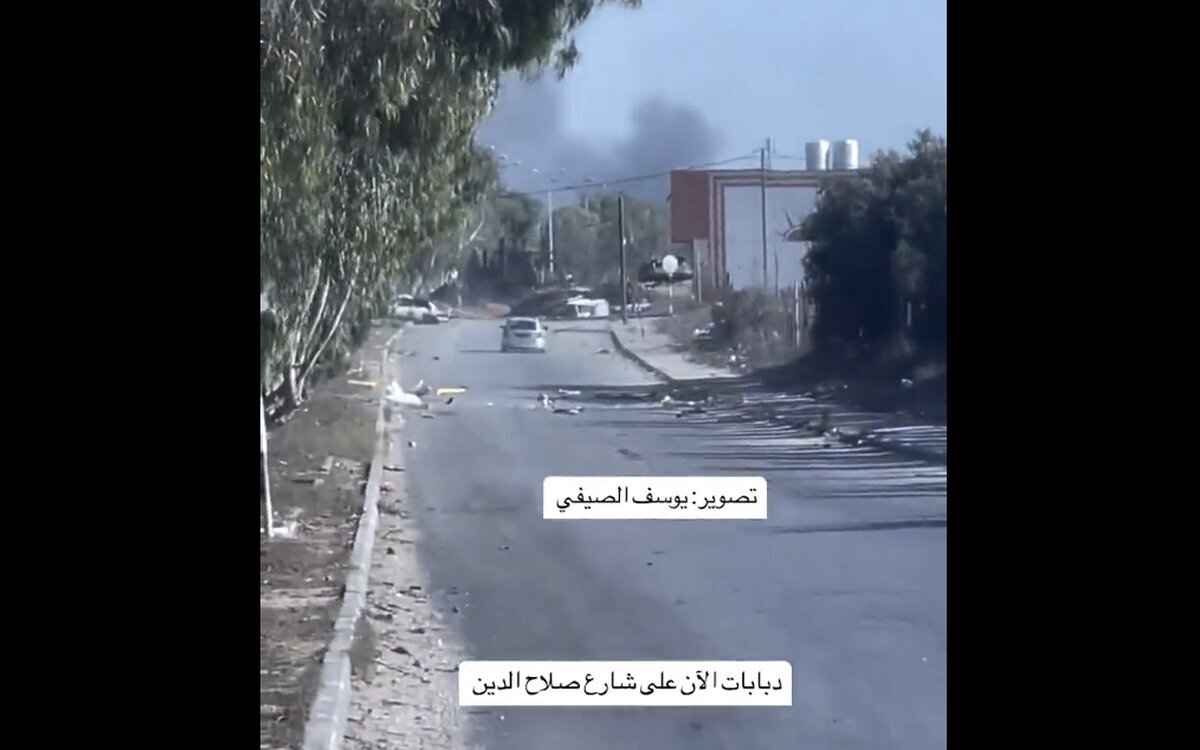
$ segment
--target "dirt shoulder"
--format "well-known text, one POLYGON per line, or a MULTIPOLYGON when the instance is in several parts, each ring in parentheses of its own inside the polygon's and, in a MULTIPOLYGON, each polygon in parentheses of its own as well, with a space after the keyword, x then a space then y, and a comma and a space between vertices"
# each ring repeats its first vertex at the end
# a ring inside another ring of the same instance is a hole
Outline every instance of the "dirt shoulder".
POLYGON ((340 606, 345 577, 344 571, 362 508, 366 473, 375 449, 377 405, 383 382, 367 388, 352 381, 378 381, 382 345, 395 330, 387 326, 375 329, 357 357, 363 369, 325 382, 315 388, 307 405, 269 435, 269 457, 276 524, 293 529, 295 533, 263 544, 260 556, 260 749, 299 748, 325 650, 340 606))

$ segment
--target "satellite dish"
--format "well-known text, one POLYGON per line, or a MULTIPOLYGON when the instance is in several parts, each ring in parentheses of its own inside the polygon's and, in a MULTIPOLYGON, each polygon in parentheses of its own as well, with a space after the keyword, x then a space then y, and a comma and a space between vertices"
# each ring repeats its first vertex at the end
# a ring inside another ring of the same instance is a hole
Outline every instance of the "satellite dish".
POLYGON ((677 258, 672 255, 666 255, 662 260, 661 264, 663 271, 669 275, 673 275, 678 270, 679 264, 677 258))

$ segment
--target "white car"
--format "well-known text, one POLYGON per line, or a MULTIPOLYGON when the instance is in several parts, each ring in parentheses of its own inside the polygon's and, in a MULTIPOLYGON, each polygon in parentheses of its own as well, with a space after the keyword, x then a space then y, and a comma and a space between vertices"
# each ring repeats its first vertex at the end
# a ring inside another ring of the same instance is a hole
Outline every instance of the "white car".
POLYGON ((515 351, 530 351, 545 352, 546 342, 546 330, 537 318, 518 317, 509 319, 502 327, 501 352, 515 351))
POLYGON ((416 298, 410 295, 401 295, 394 301, 390 311, 392 316, 401 320, 411 321, 419 323, 437 323, 441 321, 432 303, 427 300, 416 298))

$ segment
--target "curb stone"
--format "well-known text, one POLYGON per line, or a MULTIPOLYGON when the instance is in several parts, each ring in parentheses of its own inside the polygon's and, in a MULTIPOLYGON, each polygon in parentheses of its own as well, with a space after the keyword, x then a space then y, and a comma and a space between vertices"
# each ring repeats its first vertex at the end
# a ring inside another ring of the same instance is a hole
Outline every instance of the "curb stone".
MULTIPOLYGON (((944 464, 948 462, 945 452, 916 446, 885 438, 869 431, 860 431, 856 429, 839 430, 836 434, 838 441, 846 445, 856 446, 861 445, 873 447, 879 450, 927 461, 944 464)), ((609 331, 615 348, 624 356, 654 376, 670 384, 678 384, 685 382, 671 376, 625 346, 616 331, 610 327, 609 331)))
MULTIPOLYGON (((378 504, 388 443, 383 401, 380 397, 376 425, 376 445, 367 480, 362 513, 358 523, 349 562, 342 605, 334 625, 334 633, 324 654, 316 694, 310 709, 304 732, 303 750, 341 750, 345 735, 351 693, 351 668, 349 655, 357 624, 365 608, 374 541, 379 514, 378 504)), ((390 350, 406 329, 402 327, 389 337, 381 350, 381 379, 386 377, 390 350)))
POLYGON ((620 353, 645 370, 666 382, 673 384, 679 382, 664 371, 654 366, 644 359, 629 349, 624 345, 616 331, 610 327, 609 330, 614 346, 620 353))

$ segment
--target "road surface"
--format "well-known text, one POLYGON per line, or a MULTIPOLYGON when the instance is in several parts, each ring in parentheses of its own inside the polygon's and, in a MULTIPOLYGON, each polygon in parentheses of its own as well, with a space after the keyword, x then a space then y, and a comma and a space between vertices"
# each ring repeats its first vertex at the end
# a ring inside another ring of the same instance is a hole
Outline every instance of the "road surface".
POLYGON ((599 395, 654 381, 614 351, 597 324, 553 324, 547 354, 499 353, 500 320, 466 320, 408 330, 401 345, 404 386, 422 379, 432 387, 461 386, 469 390, 429 419, 408 419, 410 506, 424 534, 420 552, 439 606, 451 613, 470 658, 509 660, 785 660, 793 665, 792 708, 605 709, 545 708, 468 709, 473 739, 488 750, 803 748, 925 749, 946 747, 946 590, 945 469, 868 450, 802 443, 793 432, 767 424, 701 423, 647 401, 601 401, 599 395), (728 472, 762 475, 769 481, 770 521, 654 522, 650 521, 552 522, 541 518, 541 484, 546 475, 713 475, 728 472), (561 388, 582 390, 580 415, 560 415, 535 408, 537 394, 561 388))

